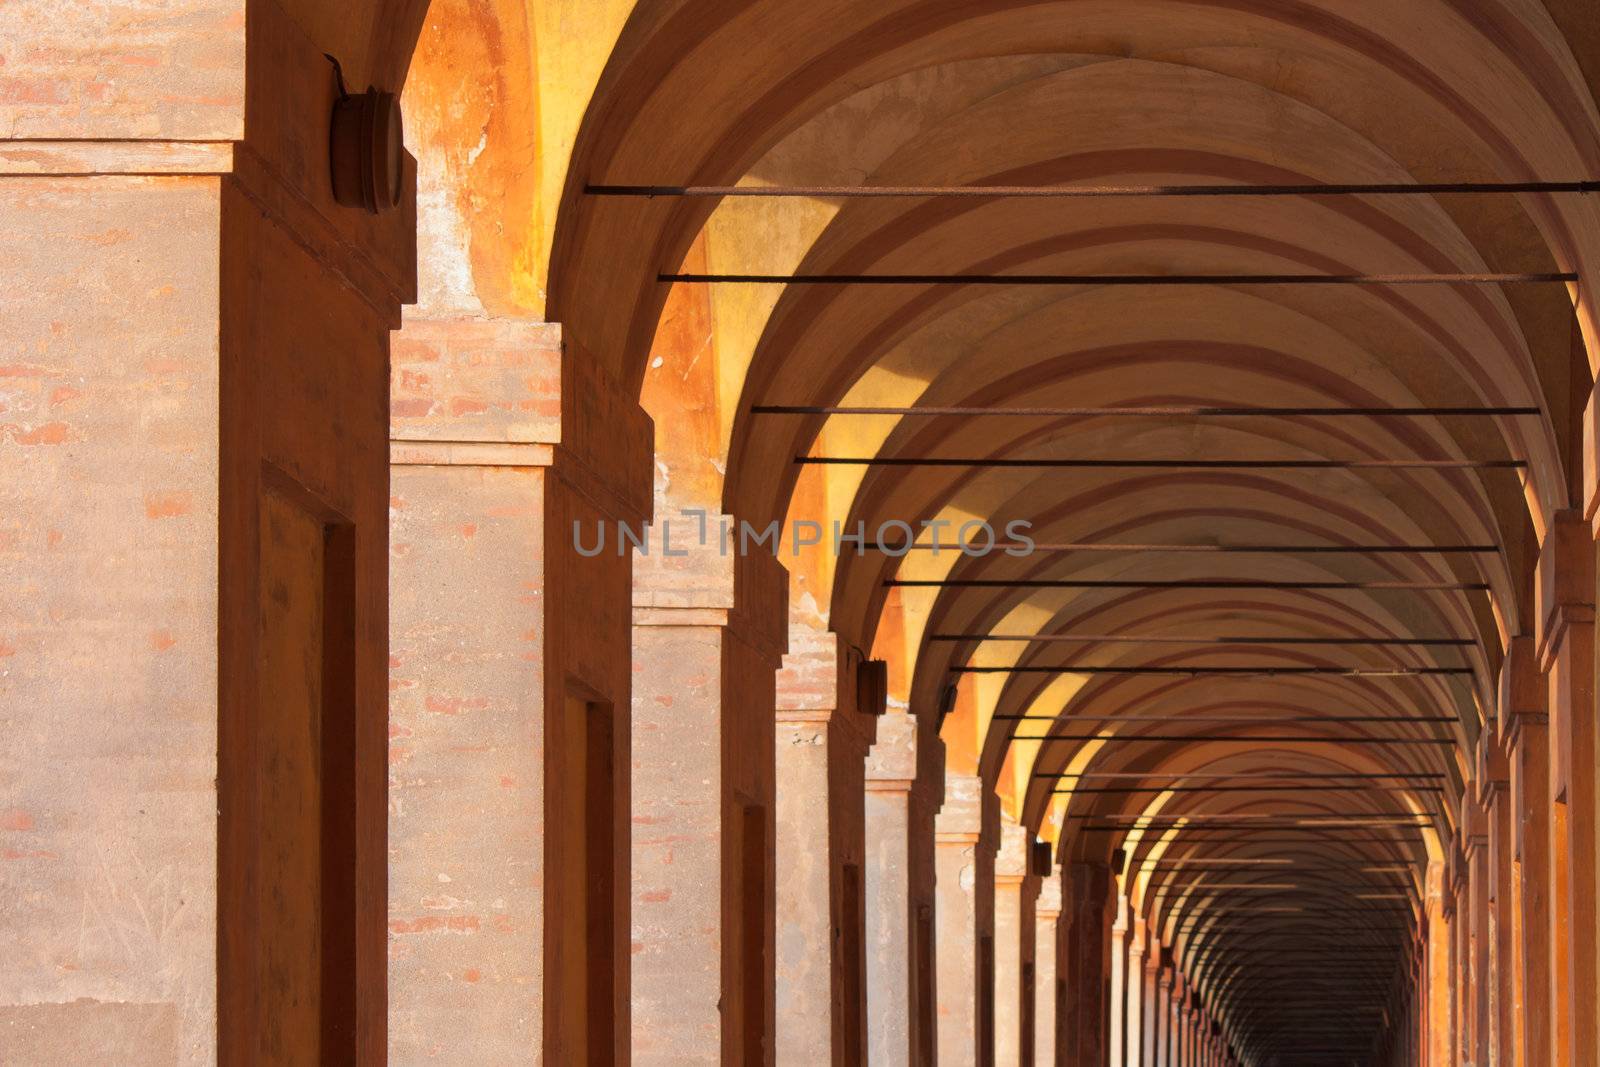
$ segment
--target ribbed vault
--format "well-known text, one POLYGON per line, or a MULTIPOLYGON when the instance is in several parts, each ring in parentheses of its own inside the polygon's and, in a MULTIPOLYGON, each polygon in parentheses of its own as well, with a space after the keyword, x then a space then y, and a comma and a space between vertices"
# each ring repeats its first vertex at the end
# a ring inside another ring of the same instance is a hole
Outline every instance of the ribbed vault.
MULTIPOLYGON (((784 518, 875 530, 888 521, 1026 523, 1031 554, 894 551, 788 559, 815 624, 897 659, 897 698, 938 720, 951 767, 983 775, 1015 817, 1070 859, 1109 863, 1130 906, 1148 919, 1249 1063, 1297 1049, 1308 1064, 1375 1055, 1425 926, 1428 879, 1459 829, 1459 799, 1508 643, 1531 630, 1534 558, 1557 513, 1573 506, 1579 413, 1591 390, 1588 312, 1564 284, 1199 285, 715 285, 723 391, 739 403, 722 424, 724 510, 757 524, 784 518), (1521 414, 1348 415, 1350 409, 1537 409, 1521 414), (1127 467, 1045 467, 1039 461, 1123 461, 1127 467)), ((881 4, 730 2, 641 4, 624 30, 577 142, 551 264, 550 316, 623 382, 642 381, 663 306, 708 283, 663 283, 672 272, 782 275, 1321 275, 1566 272, 1588 278, 1600 228, 1593 195, 756 198, 593 196, 587 185, 1269 185, 1592 179, 1600 167, 1600 123, 1564 6, 1528 0, 1394 4, 1261 0, 898 0, 881 4)))

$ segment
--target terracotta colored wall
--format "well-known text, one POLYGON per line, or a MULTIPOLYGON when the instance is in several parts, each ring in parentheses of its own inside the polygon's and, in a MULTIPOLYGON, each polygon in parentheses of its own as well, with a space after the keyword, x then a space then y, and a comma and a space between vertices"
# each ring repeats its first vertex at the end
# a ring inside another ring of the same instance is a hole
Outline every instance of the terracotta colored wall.
POLYGON ((0 978, 0 1059, 34 1062, 56 1055, 90 1063, 128 1034, 140 1034, 141 1063, 200 1062, 209 1055, 214 1020, 217 545, 218 485, 218 262, 194 251, 219 246, 221 190, 216 178, 177 179, 161 183, 125 179, 9 179, 0 184, 0 254, 10 281, 0 289, 0 324, 7 352, 0 374, 0 674, 0 706, 13 742, 0 747, 0 935, 10 947, 0 978))
POLYGON ((410 287, 412 221, 406 210, 378 219, 337 209, 326 184, 326 117, 335 93, 323 51, 271 2, 233 3, 189 3, 155 14, 142 5, 6 5, 0 39, 32 44, 7 56, 0 200, 9 281, 0 329, 17 370, 0 379, 0 462, 6 469, 5 552, 0 703, 27 716, 28 762, 1 778, 7 904, 0 907, 4 941, 24 947, 0 986, 8 1025, 0 1035, 0 1059, 97 1062, 113 1044, 118 1062, 281 1061, 318 1026, 320 1044, 360 1042, 359 1062, 383 1060, 383 809, 387 334, 410 287), (261 1002, 265 971, 288 972, 265 952, 261 912, 292 913, 271 895, 289 887, 342 908, 344 940, 301 922, 301 945, 323 959, 290 979, 339 1026, 306 1016, 269 1034, 261 1002), (311 541, 327 536, 320 562, 284 543, 280 566, 260 571, 261 500, 269 482, 311 541), (278 727, 342 730, 338 774, 310 770, 307 748, 264 745, 278 727), (267 683, 258 667, 275 647, 281 661, 316 670, 297 691, 267 683), (316 827, 340 848, 262 836, 273 819, 316 827), (267 765, 274 750, 297 767, 267 765), (332 998, 363 990, 357 1006, 332 998))
POLYGON ((390 898, 392 1025, 397 1057, 411 1061, 563 1062, 600 1056, 588 1043, 607 1042, 615 1062, 627 1062, 629 728, 629 557, 615 551, 615 521, 639 522, 648 503, 648 419, 594 376, 580 353, 562 351, 559 327, 543 323, 414 318, 399 335, 393 378, 393 545, 391 830, 394 861, 390 898), (592 716, 606 719, 612 774, 609 794, 589 794, 588 769, 571 760, 588 742, 575 734, 592 716), (607 938, 611 947, 609 1038, 588 1025, 602 1016, 583 966, 607 938), (580 856, 588 844, 610 851, 610 900, 597 896, 580 856), (577 551, 574 522, 590 547, 603 521, 611 534, 607 550, 587 557, 577 551), (577 721, 563 719, 569 700, 583 706, 577 721), (610 825, 591 821, 609 806, 610 825), (592 925, 589 909, 610 918, 592 925))

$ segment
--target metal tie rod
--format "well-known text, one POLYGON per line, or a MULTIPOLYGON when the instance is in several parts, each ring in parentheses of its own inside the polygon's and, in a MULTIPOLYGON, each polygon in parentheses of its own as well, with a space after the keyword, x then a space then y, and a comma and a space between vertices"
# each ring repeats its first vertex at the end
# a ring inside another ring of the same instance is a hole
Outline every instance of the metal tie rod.
POLYGON ((1104 823, 1115 823, 1137 827, 1154 828, 1197 824, 1212 829, 1218 824, 1237 824, 1260 825, 1398 826, 1425 825, 1431 822, 1430 814, 1405 811, 1373 812, 1315 813, 1272 812, 1162 814, 1158 815, 1095 813, 1069 814, 1067 818, 1093 820, 1104 823))
POLYGON ((1410 183, 1313 183, 1029 185, 782 185, 640 184, 592 183, 585 186, 585 195, 618 198, 816 198, 841 199, 922 198, 979 198, 983 199, 1291 196, 1495 194, 1568 194, 1600 191, 1600 181, 1490 181, 1410 183))
POLYGON ((1274 735, 1115 734, 1102 732, 1090 734, 1010 735, 1010 740, 1019 741, 1057 742, 1074 741, 1080 742, 1097 741, 1110 743, 1167 742, 1201 743, 1221 742, 1362 745, 1429 746, 1453 746, 1457 742, 1448 738, 1382 738, 1342 735, 1331 737, 1274 735))
POLYGON ((1417 406, 1413 407, 1218 406, 1120 406, 1032 407, 933 406, 925 407, 793 405, 755 405, 750 408, 752 415, 819 415, 935 417, 958 416, 1021 417, 1132 417, 1136 418, 1237 417, 1358 417, 1364 418, 1473 416, 1490 417, 1536 416, 1544 412, 1537 406, 1444 407, 1417 406))
POLYGON ((1198 675, 1272 676, 1317 675, 1347 677, 1467 676, 1475 673, 1472 667, 1416 667, 1366 668, 1327 666, 1296 666, 1290 667, 1256 666, 1129 666, 1125 667, 1073 665, 1037 666, 980 666, 962 665, 949 668, 953 674, 1077 674, 1190 676, 1198 675))
MULTIPOLYGON (((1462 719, 1453 715, 1284 715, 1280 718, 1275 715, 1120 715, 1116 712, 1096 713, 1081 712, 1060 718, 1043 715, 990 715, 990 720, 1014 723, 1036 723, 1041 726, 1052 726, 1061 721, 1072 723, 1236 723, 1241 726, 1281 726, 1285 723, 1458 723, 1462 719)), ((1130 777, 1156 777, 1151 774, 1134 774, 1130 777)), ((1222 774, 1222 777, 1237 777, 1237 774, 1222 774)), ((1373 777, 1395 777, 1393 773, 1373 777)))
POLYGON ((1440 786, 1338 785, 1324 784, 1306 785, 1288 782, 1277 785, 1203 786, 1160 785, 1137 787, 1073 787, 1059 788, 1053 791, 1056 795, 1135 795, 1168 793, 1177 794, 1245 794, 1314 791, 1318 793, 1380 793, 1407 794, 1415 792, 1442 793, 1445 789, 1440 786))
MULTIPOLYGON (((1266 772, 1162 773, 1130 772, 1035 772, 1033 778, 1070 778, 1084 780, 1121 780, 1125 779, 1185 781, 1210 780, 1291 779, 1303 783, 1307 781, 1434 780, 1445 780, 1447 775, 1435 772, 1415 772, 1397 773, 1272 771, 1266 772)), ((1196 860, 1171 860, 1172 864, 1193 865, 1196 860)), ((1289 866, 1292 861, 1274 861, 1274 865, 1289 866)), ((1245 862, 1256 864, 1260 861, 1241 861, 1229 860, 1230 863, 1245 862)))
POLYGON ((934 285, 1037 286, 1180 286, 1249 285, 1285 286, 1470 284, 1474 285, 1576 283, 1580 277, 1574 272, 1508 272, 1327 274, 1000 274, 978 273, 930 274, 770 274, 672 273, 658 273, 658 282, 673 284, 760 284, 916 286, 934 285))
POLYGON ((1461 583, 1378 581, 1369 582, 1241 580, 1077 580, 1055 579, 941 579, 935 580, 885 579, 884 587, 923 588, 1049 588, 1072 589, 1237 589, 1441 591, 1489 591, 1488 583, 1461 583))
MULTIPOLYGON (((1074 543, 1035 542, 1029 550, 1033 552, 1219 554, 1458 554, 1491 555, 1500 553, 1499 545, 1436 545, 1414 544, 1352 545, 1269 545, 1074 543)), ((955 543, 938 545, 917 543, 909 545, 873 545, 880 550, 891 551, 913 550, 957 552, 962 547, 955 543)), ((994 550, 1030 547, 1017 542, 1005 541, 994 544, 994 550)))
POLYGON ((1167 470, 1521 470, 1529 466, 1525 460, 1303 460, 1034 458, 884 457, 796 457, 793 463, 804 466, 839 466, 1022 469, 1167 470))
POLYGON ((1388 647, 1475 646, 1476 640, 1469 638, 1447 637, 1414 638, 1384 637, 1225 636, 1042 634, 1007 634, 958 633, 954 634, 935 634, 926 639, 931 642, 976 642, 1021 643, 1214 645, 1258 645, 1388 647))

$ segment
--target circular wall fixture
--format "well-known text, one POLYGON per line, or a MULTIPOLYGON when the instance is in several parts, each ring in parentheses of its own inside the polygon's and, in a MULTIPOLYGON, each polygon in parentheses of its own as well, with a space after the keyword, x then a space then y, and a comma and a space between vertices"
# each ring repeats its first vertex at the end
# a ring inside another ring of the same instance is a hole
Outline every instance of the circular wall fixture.
POLYGON ((403 120, 399 102, 394 94, 370 88, 364 93, 344 95, 334 104, 330 136, 330 154, 332 185, 336 202, 343 206, 365 209, 375 214, 395 208, 400 203, 404 168, 404 141, 403 120))

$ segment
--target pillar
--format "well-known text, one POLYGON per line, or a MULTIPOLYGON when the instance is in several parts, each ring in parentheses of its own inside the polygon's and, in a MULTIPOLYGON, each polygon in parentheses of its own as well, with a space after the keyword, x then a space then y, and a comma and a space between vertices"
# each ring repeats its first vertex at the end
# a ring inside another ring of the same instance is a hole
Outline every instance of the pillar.
POLYGON ((1466 900, 1458 908, 1458 915, 1464 915, 1467 930, 1469 995, 1465 1010, 1468 1020, 1465 1062, 1481 1067, 1487 1067, 1490 1059, 1490 1029, 1492 973, 1490 963, 1492 935, 1490 913, 1492 880, 1488 860, 1488 836, 1487 815, 1480 801, 1481 792, 1476 781, 1469 781, 1461 823, 1466 874, 1466 900))
POLYGON ((992 912, 986 914, 983 887, 993 885, 995 828, 986 834, 984 785, 978 776, 946 774, 945 798, 935 823, 936 858, 937 1042, 939 1062, 982 1065, 992 1062, 993 951, 992 912))
POLYGON ((881 709, 858 709, 857 684, 863 658, 833 635, 790 624, 790 648, 778 677, 775 757, 776 777, 776 858, 783 875, 777 882, 776 996, 784 1009, 776 1015, 776 1060, 777 1064, 860 1064, 866 1039, 864 836, 865 759, 881 709))
POLYGON ((1155 1034, 1155 1067, 1174 1067, 1173 1050, 1173 968, 1164 965, 1155 983, 1155 995, 1157 1006, 1155 1034))
POLYGON ((995 979, 994 983, 995 1063, 1008 1065, 1022 1063, 1024 1014, 1022 1008, 1023 1000, 1024 938, 1031 940, 1032 932, 1026 928, 1024 893, 1028 872, 1030 833, 1003 813, 994 870, 994 939, 995 979))
POLYGON ((1450 854, 1445 886, 1446 918, 1450 925, 1449 946, 1450 961, 1451 1045, 1452 1064, 1459 1066, 1469 1061, 1472 1038, 1470 1005, 1472 1000, 1470 887, 1465 852, 1465 824, 1458 821, 1458 835, 1450 854))
POLYGON ((1051 873, 1041 879, 1039 894, 1035 902, 1034 1067, 1056 1067, 1061 1004, 1058 995, 1058 957, 1060 949, 1059 919, 1062 913, 1063 899, 1060 870, 1052 868, 1051 873))
POLYGON ((1515 869, 1512 859, 1512 809, 1509 786, 1510 773, 1498 714, 1487 723, 1480 738, 1478 779, 1487 835, 1488 947, 1485 988, 1488 999, 1489 1054, 1486 1063, 1502 1067, 1510 1067, 1517 1062, 1518 1036, 1514 1005, 1514 976, 1517 949, 1512 918, 1515 869))
POLYGON ((1147 926, 1142 917, 1135 914, 1131 917, 1128 941, 1126 1031, 1125 1061, 1129 1067, 1140 1067, 1146 1062, 1143 1055, 1145 1023, 1145 987, 1147 935, 1147 926))
POLYGON ((917 721, 906 714, 889 714, 878 723, 877 737, 865 763, 865 868, 867 1063, 872 1067, 909 1067, 916 1062, 913 1049, 920 994, 915 942, 918 938, 916 909, 912 893, 911 835, 913 831, 911 800, 917 772, 917 721))
POLYGON ((634 1064, 772 1063, 774 1014, 774 754, 775 679, 785 643, 787 575, 764 551, 738 552, 736 536, 725 553, 714 536, 700 542, 695 516, 658 510, 649 553, 636 558, 633 595, 634 723, 633 959, 632 1044, 634 1064))
POLYGON ((1162 948, 1153 924, 1146 924, 1147 943, 1145 948, 1141 1016, 1142 1021, 1141 1054, 1140 1062, 1147 1067, 1157 1067, 1157 1049, 1161 1017, 1158 985, 1161 967, 1162 948))
POLYGON ((1063 1028, 1065 1067, 1105 1067, 1110 1033, 1107 987, 1110 971, 1111 869, 1100 863, 1077 862, 1069 867, 1064 914, 1071 918, 1065 941, 1066 960, 1070 969, 1066 977, 1069 1018, 1063 1028))
POLYGON ((0 686, 9 742, 0 753, 0 832, 5 838, 1 1059, 22 1063, 94 1062, 241 1063, 269 1049, 363 1065, 385 1062, 385 778, 388 337, 413 289, 414 192, 408 166, 397 209, 377 216, 338 207, 328 188, 328 119, 337 94, 321 41, 270 0, 243 5, 0 4, 7 91, 0 94, 0 348, 0 526, 0 686))
POLYGON ((1187 1016, 1187 991, 1186 982, 1181 972, 1174 970, 1170 1006, 1169 1048, 1172 1064, 1176 1067, 1187 1067, 1186 1048, 1185 1044, 1187 1016))
POLYGON ((627 1062, 629 808, 630 554, 614 545, 588 556, 602 525, 643 524, 650 506, 650 421, 575 349, 563 350, 559 326, 540 323, 410 317, 394 344, 390 500, 390 822, 391 1053, 400 1062, 430 1057, 504 1063, 572 1058, 593 1063, 627 1062), (607 413, 604 440, 584 432, 595 412, 607 413))
POLYGON ((1450 906, 1447 900, 1447 872, 1445 862, 1436 860, 1428 865, 1425 887, 1425 926, 1427 1000, 1424 1014, 1428 1031, 1428 1067, 1449 1067, 1454 1040, 1452 1011, 1451 938, 1450 906))
POLYGON ((1545 685, 1538 671, 1531 638, 1521 637, 1512 640, 1501 671, 1501 727, 1507 749, 1512 817, 1511 823, 1513 880, 1512 917, 1516 950, 1512 1014, 1520 1031, 1521 1065, 1529 1067, 1551 1063, 1551 906, 1549 756, 1545 685))
POLYGON ((1550 783, 1551 943, 1554 953, 1551 966, 1552 1062, 1563 1067, 1592 1067, 1600 1040, 1595 1004, 1597 951, 1596 911, 1596 735, 1594 693, 1594 543, 1589 523, 1578 511, 1557 514, 1542 546, 1536 573, 1539 661, 1548 681, 1550 726, 1550 783))
POLYGON ((1115 917, 1110 933, 1109 982, 1110 997, 1108 1050, 1111 1064, 1125 1064, 1128 1046, 1129 966, 1129 945, 1130 923, 1129 904, 1119 876, 1117 883, 1115 906, 1115 917))

